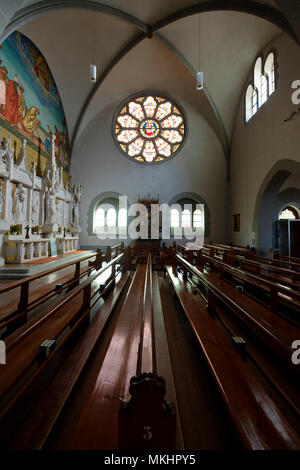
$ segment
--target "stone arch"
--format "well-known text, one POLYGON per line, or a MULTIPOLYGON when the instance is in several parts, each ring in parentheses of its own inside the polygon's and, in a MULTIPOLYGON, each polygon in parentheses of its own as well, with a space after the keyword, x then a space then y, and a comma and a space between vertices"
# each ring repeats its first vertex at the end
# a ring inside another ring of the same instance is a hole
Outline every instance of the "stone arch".
POLYGON ((253 231, 255 232, 256 246, 259 252, 263 254, 267 254, 269 248, 274 247, 274 239, 275 233, 274 228, 274 224, 278 219, 279 211, 285 206, 291 204, 300 209, 300 188, 289 187, 281 191, 281 189, 291 175, 299 175, 300 182, 300 163, 293 160, 283 159, 276 163, 265 178, 257 197, 254 214, 253 231))

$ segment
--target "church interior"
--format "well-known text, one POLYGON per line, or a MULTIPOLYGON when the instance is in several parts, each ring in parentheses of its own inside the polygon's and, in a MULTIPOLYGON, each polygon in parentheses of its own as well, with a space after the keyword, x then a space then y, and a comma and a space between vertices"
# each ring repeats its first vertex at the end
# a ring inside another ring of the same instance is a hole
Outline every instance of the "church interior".
POLYGON ((300 4, 298 0, 125 0, 14 0, 0 0, 0 446, 1 450, 169 450, 300 450, 300 4))

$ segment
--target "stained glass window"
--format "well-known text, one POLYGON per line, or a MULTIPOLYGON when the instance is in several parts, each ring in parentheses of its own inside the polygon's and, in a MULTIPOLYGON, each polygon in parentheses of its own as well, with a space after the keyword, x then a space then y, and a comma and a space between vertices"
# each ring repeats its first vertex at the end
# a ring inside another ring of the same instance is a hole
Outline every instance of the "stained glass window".
POLYGON ((139 95, 128 100, 127 104, 122 106, 114 121, 114 137, 118 146, 125 154, 138 162, 147 163, 153 163, 165 161, 174 155, 181 147, 184 141, 185 137, 186 124, 183 112, 178 105, 168 98, 152 94, 150 95, 139 95))

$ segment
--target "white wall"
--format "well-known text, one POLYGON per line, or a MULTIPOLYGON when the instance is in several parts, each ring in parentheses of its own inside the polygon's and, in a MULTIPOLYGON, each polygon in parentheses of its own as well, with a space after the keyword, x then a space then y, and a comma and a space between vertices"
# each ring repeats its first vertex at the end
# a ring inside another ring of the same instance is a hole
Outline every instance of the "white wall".
MULTIPOLYGON (((292 81, 300 79, 300 49, 284 32, 265 48, 266 53, 271 47, 275 47, 278 53, 279 68, 278 73, 278 87, 276 91, 251 120, 246 125, 244 118, 244 93, 241 98, 232 140, 230 196, 231 200, 230 215, 241 213, 241 232, 232 233, 233 244, 249 245, 253 245, 258 243, 256 230, 257 224, 255 208, 260 191, 269 181, 273 175, 271 170, 279 160, 289 160, 300 163, 300 113, 291 121, 285 123, 284 120, 300 107, 292 104, 291 97, 292 91, 291 87, 292 81)), ((297 187, 293 177, 279 189, 279 193, 284 189, 297 187)), ((283 161, 281 169, 288 169, 283 161)), ((266 243, 271 244, 270 233, 266 243)), ((258 235, 263 238, 264 233, 258 235)), ((245 91, 248 84, 245 82, 245 91)))
POLYGON ((136 202, 139 192, 142 197, 148 193, 154 196, 159 194, 160 202, 169 202, 177 193, 190 192, 199 194, 208 204, 211 215, 211 239, 222 241, 226 240, 226 207, 228 203, 228 193, 225 157, 220 143, 211 127, 203 117, 201 105, 205 106, 203 95, 195 90, 195 80, 177 59, 168 51, 154 41, 146 41, 136 48, 122 60, 105 81, 96 95, 75 146, 72 157, 71 172, 74 181, 80 181, 84 189, 80 212, 82 232, 80 239, 81 246, 99 246, 96 236, 89 236, 87 230, 88 211, 91 201, 100 193, 110 191, 127 195, 130 202, 136 202), (117 148, 112 137, 112 122, 114 113, 122 101, 130 95, 143 90, 155 90, 164 92, 174 98, 184 109, 187 115, 189 130, 186 142, 181 151, 171 161, 156 165, 141 165, 123 156, 117 148))

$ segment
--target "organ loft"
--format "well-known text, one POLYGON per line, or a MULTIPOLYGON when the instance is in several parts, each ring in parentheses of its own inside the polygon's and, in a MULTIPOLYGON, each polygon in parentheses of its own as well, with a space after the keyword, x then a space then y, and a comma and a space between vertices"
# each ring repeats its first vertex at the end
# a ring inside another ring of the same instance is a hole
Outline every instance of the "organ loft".
POLYGON ((107 463, 128 464, 120 456, 142 450, 149 454, 167 450, 172 455, 193 450, 197 464, 200 451, 300 450, 300 324, 300 135, 299 131, 300 15, 297 2, 276 0, 249 2, 177 0, 117 2, 117 0, 88 2, 1 2, 0 46, 0 449, 5 450, 85 450, 110 451, 107 463))

